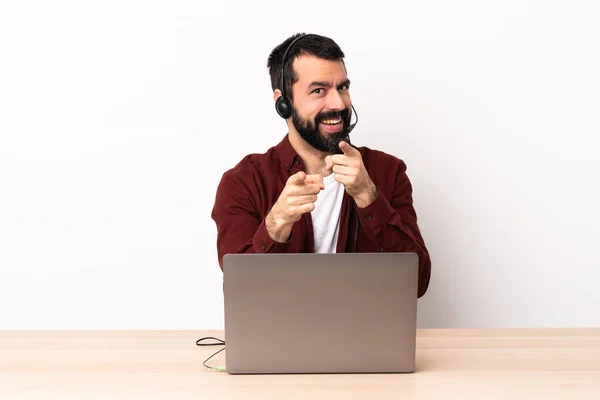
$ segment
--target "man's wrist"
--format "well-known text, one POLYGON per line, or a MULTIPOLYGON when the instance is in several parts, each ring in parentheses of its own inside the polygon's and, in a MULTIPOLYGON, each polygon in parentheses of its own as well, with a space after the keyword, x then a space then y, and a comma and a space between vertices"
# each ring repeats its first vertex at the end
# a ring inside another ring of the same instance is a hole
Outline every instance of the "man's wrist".
POLYGON ((291 231, 291 225, 280 222, 275 216, 273 209, 267 216, 265 222, 267 232, 272 240, 280 243, 284 243, 288 241, 291 231))
POLYGON ((356 205, 360 208, 364 208, 368 206, 374 202, 377 196, 377 188, 373 183, 367 190, 355 198, 356 205))

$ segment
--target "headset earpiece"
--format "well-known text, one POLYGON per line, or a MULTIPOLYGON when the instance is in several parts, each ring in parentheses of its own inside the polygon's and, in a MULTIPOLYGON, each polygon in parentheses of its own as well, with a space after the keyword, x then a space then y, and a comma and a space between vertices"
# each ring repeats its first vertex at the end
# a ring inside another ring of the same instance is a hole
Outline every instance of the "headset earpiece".
POLYGON ((287 119, 291 116, 292 112, 292 109, 288 98, 283 95, 282 95, 276 100, 275 107, 277 112, 282 118, 287 119))

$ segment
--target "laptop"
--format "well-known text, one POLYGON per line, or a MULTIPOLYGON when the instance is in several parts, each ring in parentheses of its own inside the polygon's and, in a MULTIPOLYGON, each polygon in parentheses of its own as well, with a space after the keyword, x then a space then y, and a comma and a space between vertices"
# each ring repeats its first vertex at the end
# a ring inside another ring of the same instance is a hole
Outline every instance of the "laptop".
POLYGON ((223 271, 226 370, 229 374, 356 373, 409 373, 415 371, 415 358, 418 275, 418 255, 414 253, 337 253, 333 254, 295 253, 291 254, 230 254, 224 256, 223 271))

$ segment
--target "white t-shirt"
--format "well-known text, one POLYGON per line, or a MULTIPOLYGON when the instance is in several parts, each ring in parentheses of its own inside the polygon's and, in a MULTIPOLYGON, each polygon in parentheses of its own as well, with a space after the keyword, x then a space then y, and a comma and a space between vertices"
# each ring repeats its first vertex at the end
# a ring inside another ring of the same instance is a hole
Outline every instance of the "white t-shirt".
POLYGON ((336 253, 339 230, 340 214, 345 189, 342 183, 335 181, 333 173, 323 178, 325 189, 320 192, 317 196, 317 200, 315 203, 315 208, 311 213, 314 237, 315 253, 336 253))

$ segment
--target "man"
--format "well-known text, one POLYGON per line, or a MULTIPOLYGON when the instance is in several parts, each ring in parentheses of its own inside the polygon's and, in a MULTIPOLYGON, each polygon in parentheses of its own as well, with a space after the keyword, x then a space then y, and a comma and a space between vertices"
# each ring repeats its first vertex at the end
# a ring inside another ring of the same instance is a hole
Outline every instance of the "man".
POLYGON ((223 269, 223 256, 228 253, 385 252, 416 252, 419 256, 418 297, 422 296, 428 288, 431 264, 429 255, 417 224, 417 217, 412 202, 412 186, 407 176, 405 163, 394 156, 364 147, 354 147, 350 141, 352 105, 349 92, 350 84, 344 62, 345 55, 334 41, 324 36, 298 34, 287 39, 273 50, 267 61, 277 112, 286 120, 288 131, 281 142, 263 154, 250 154, 223 175, 217 190, 212 216, 218 231, 217 245, 219 264, 223 269))

